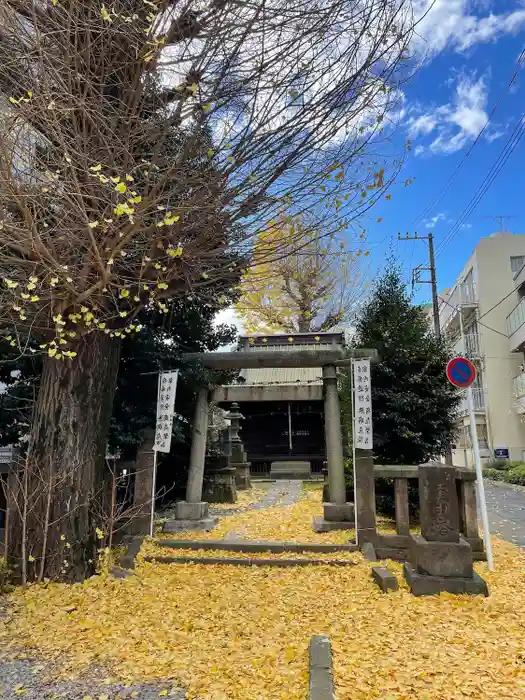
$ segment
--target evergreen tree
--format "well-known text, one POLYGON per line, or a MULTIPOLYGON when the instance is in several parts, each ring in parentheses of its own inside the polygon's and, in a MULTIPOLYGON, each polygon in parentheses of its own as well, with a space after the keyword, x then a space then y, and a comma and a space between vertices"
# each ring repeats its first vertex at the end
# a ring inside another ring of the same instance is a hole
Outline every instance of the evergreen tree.
POLYGON ((441 455, 454 438, 454 419, 460 398, 459 393, 447 380, 445 371, 450 355, 446 341, 437 338, 431 329, 426 314, 420 307, 413 304, 404 284, 398 267, 391 261, 358 318, 354 342, 357 347, 375 348, 379 352, 380 362, 372 367, 372 392, 374 427, 374 454, 379 463, 418 464, 441 455))

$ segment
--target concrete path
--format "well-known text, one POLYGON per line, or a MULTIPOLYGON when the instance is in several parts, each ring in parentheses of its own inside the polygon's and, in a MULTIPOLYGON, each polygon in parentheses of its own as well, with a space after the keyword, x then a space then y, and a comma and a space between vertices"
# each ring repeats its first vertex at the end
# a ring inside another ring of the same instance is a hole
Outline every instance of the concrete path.
POLYGON ((252 509, 263 509, 273 507, 278 505, 284 507, 293 505, 298 501, 301 492, 302 484, 302 480, 279 480, 271 484, 266 495, 259 502, 252 505, 252 509))
POLYGON ((525 490, 511 485, 485 481, 485 489, 490 530, 492 535, 496 535, 512 543, 525 548, 525 490))

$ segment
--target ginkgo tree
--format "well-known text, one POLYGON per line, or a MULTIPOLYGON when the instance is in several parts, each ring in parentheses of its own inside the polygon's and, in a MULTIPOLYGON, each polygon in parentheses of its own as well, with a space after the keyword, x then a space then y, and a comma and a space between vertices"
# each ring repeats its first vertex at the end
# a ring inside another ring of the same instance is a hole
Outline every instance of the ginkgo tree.
POLYGON ((331 330, 352 318, 366 293, 368 267, 365 261, 369 253, 365 248, 366 232, 361 228, 357 237, 357 246, 355 250, 348 250, 345 241, 332 234, 325 236, 322 230, 309 224, 307 217, 282 217, 273 222, 257 236, 254 242, 254 251, 257 262, 247 269, 241 281, 241 294, 235 305, 236 311, 243 320, 247 333, 285 332, 289 333, 318 332, 331 330))
POLYGON ((166 298, 191 296, 212 297, 215 281, 233 282, 253 258, 253 239, 279 211, 312 209, 339 227, 343 210, 348 221, 384 195, 401 162, 393 160, 391 176, 369 191, 374 176, 362 163, 375 136, 382 139, 383 119, 399 95, 413 24, 410 0, 304 1, 270 0, 264 4, 222 0, 203 3, 190 0, 0 0, 0 92, 3 97, 3 118, 0 124, 0 217, 1 327, 8 341, 22 354, 31 350, 44 353, 43 370, 24 469, 23 534, 10 538, 14 565, 29 541, 36 567, 42 549, 48 552, 45 575, 78 580, 91 571, 96 540, 91 503, 102 480, 105 450, 121 342, 142 329, 136 319, 143 308, 167 311, 166 298), (346 179, 332 178, 334 167, 345 170, 346 179), (69 549, 67 571, 63 566, 65 546, 69 549))

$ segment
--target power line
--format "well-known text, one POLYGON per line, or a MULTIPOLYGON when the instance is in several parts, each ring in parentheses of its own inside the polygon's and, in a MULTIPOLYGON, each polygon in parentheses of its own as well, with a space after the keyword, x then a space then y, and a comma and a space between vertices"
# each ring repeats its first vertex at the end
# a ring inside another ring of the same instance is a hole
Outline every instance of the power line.
POLYGON ((488 126, 492 118, 512 86, 515 80, 518 75, 525 57, 525 48, 518 58, 515 69, 504 90, 492 108, 490 113, 486 122, 454 171, 448 180, 434 199, 417 218, 413 220, 412 225, 414 225, 424 218, 441 200, 456 178, 459 172, 475 147, 488 126))
MULTIPOLYGON (((509 336, 481 322, 479 318, 475 320, 482 326, 508 339, 509 336)), ((439 300, 446 304, 453 309, 457 311, 458 307, 453 305, 444 298, 440 296, 439 300)))
POLYGON ((474 210, 499 174, 520 141, 525 131, 525 112, 520 117, 512 133, 489 172, 454 225, 448 232, 445 238, 438 248, 437 257, 442 253, 448 243, 452 240, 466 220, 474 210))

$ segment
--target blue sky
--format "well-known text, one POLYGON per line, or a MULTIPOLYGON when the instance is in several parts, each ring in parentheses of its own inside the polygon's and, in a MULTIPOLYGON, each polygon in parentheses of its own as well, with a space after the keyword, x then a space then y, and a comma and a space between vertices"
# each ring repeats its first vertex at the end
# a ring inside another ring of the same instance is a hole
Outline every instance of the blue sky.
MULTIPOLYGON (((404 98, 394 140, 412 139, 413 149, 406 162, 399 184, 394 186, 391 200, 379 203, 370 214, 367 222, 373 267, 381 266, 391 244, 409 279, 411 267, 427 261, 427 247, 421 242, 397 242, 397 231, 424 234, 432 230, 436 239, 438 284, 441 290, 452 283, 479 239, 498 230, 499 224, 490 216, 509 215, 517 217, 506 221, 506 229, 516 233, 525 233, 525 212, 521 211, 524 196, 522 167, 525 141, 519 143, 485 195, 448 243, 442 245, 502 151, 524 111, 525 83, 525 61, 510 90, 507 86, 525 46, 525 3, 509 0, 468 2, 464 0, 437 0, 420 26, 420 47, 424 45, 427 56, 418 72, 403 88, 404 98), (434 202, 486 122, 493 106, 500 102, 484 133, 462 166, 455 180, 438 202, 434 202), (402 183, 406 177, 416 177, 415 182, 405 189, 402 183), (383 223, 375 223, 380 216, 383 223)), ((429 285, 421 285, 415 296, 419 302, 431 297, 429 285)), ((421 0, 419 7, 431 4, 421 0)))
MULTIPOLYGON (((410 281, 412 268, 428 261, 427 246, 421 242, 397 242, 397 234, 434 232, 437 255, 438 286, 440 291, 453 283, 479 239, 500 229, 494 217, 508 215, 515 217, 506 221, 506 229, 516 233, 525 233, 525 216, 522 165, 525 152, 525 138, 518 144, 486 193, 445 246, 445 241, 506 145, 513 131, 525 112, 525 58, 510 90, 508 85, 525 45, 525 0, 413 0, 416 15, 421 18, 414 43, 414 53, 421 63, 420 68, 402 89, 402 103, 395 115, 396 125, 393 142, 399 154, 408 137, 413 143, 398 183, 393 186, 391 200, 381 200, 360 223, 367 228, 371 270, 380 270, 391 248, 394 252, 410 281), (435 202, 487 122, 485 131, 462 165, 456 177, 439 201, 435 202), (402 183, 408 178, 415 178, 414 183, 405 188, 402 183), (489 115, 496 103, 497 109, 489 121, 489 115)), ((415 300, 421 303, 430 300, 430 285, 420 285, 415 291, 415 300)), ((235 314, 227 310, 220 314, 219 320, 236 323, 242 329, 235 314)))

